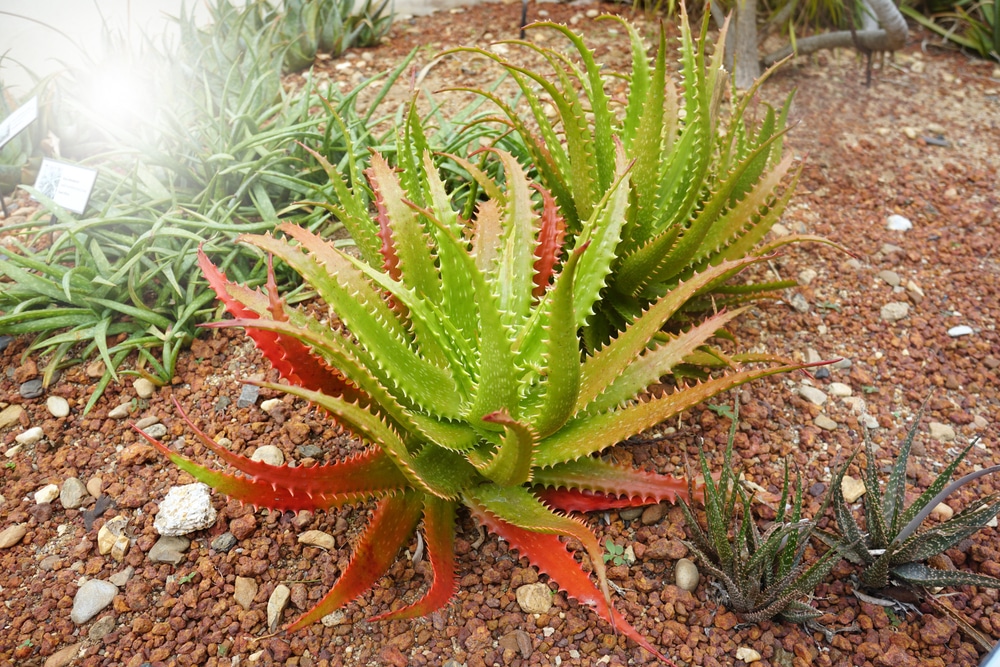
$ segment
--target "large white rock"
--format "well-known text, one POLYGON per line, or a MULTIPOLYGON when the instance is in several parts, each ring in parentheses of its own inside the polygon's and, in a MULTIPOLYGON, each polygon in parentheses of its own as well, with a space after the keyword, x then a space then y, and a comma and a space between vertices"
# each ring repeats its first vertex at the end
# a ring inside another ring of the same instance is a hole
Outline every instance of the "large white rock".
POLYGON ((86 582, 80 587, 75 596, 70 617, 73 622, 78 625, 85 623, 111 603, 119 591, 115 585, 107 581, 92 579, 86 582))
POLYGON ((154 522, 154 527, 162 536, 180 536, 212 526, 216 520, 216 512, 211 503, 209 487, 201 482, 171 488, 164 499, 159 505, 159 509, 154 522))

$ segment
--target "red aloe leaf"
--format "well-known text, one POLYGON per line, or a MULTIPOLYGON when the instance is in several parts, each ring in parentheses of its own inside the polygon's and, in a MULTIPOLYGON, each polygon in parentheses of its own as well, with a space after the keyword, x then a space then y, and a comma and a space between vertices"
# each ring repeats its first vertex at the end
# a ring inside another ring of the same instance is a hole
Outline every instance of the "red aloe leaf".
POLYGON ((518 527, 501 520, 474 504, 470 504, 470 509, 475 517, 490 530, 505 540, 542 572, 546 574, 563 590, 583 603, 595 608, 598 614, 664 663, 675 667, 673 663, 661 653, 632 626, 624 617, 605 601, 604 597, 557 535, 540 533, 518 527))
MULTIPOLYGON (((360 392, 355 388, 335 369, 331 368, 312 355, 306 345, 291 336, 270 331, 264 331, 248 327, 246 332, 280 375, 293 384, 333 395, 343 395, 360 396, 360 392)), ((199 248, 198 263, 215 294, 224 304, 228 312, 238 319, 260 319, 259 310, 255 310, 246 304, 256 302, 260 309, 266 308, 275 321, 287 321, 287 316, 284 311, 284 300, 278 298, 270 257, 268 265, 267 295, 228 281, 225 276, 199 248)))
MULTIPOLYGON (((664 501, 675 502, 679 495, 689 501, 687 480, 657 473, 641 471, 615 465, 596 458, 588 457, 557 465, 552 468, 537 470, 533 481, 538 485, 546 488, 537 490, 537 495, 545 501, 565 511, 593 511, 647 505, 664 501)), ((700 499, 703 490, 700 485, 695 491, 696 499, 700 499)))
POLYGON ((423 505, 420 501, 420 492, 410 491, 405 493, 380 500, 373 516, 356 546, 350 562, 334 586, 317 605, 286 627, 289 632, 299 630, 357 598, 372 587, 394 562, 400 549, 413 534, 421 515, 423 505))
POLYGON ((539 298, 545 293, 554 272, 555 265, 562 248, 565 234, 565 222, 559 214, 555 200, 549 191, 537 184, 532 184, 533 188, 541 194, 543 203, 540 228, 535 251, 536 261, 533 267, 535 273, 533 278, 535 287, 532 293, 532 297, 539 298))
POLYGON ((383 269, 394 280, 399 280, 401 276, 399 265, 399 258, 396 251, 387 210, 379 181, 378 174, 380 170, 389 174, 389 167, 378 153, 373 153, 372 158, 373 166, 365 170, 365 174, 369 181, 374 197, 374 203, 376 210, 376 219, 379 225, 377 236, 382 240, 381 252, 384 262, 383 269))
POLYGON ((427 495, 424 500, 423 519, 428 558, 432 567, 433 579, 431 586, 419 600, 403 608, 371 618, 368 622, 414 618, 426 615, 446 605, 455 593, 457 585, 455 577, 454 540, 456 503, 427 495))

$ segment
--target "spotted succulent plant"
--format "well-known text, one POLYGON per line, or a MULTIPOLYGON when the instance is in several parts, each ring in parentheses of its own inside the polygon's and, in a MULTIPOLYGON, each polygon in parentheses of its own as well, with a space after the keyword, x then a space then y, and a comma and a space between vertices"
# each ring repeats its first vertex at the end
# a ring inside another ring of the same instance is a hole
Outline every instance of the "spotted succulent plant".
MULTIPOLYGON (((358 541, 351 561, 327 596, 288 627, 303 628, 361 595, 380 578, 421 524, 434 578, 420 600, 378 618, 397 619, 423 615, 446 604, 455 591, 453 544, 456 513, 462 506, 565 590, 646 649, 663 657, 611 604, 602 552, 594 534, 575 512, 674 500, 687 484, 668 475, 625 468, 598 458, 604 450, 722 391, 796 366, 735 368, 704 381, 675 384, 671 391, 648 391, 742 311, 737 309, 711 315, 699 324, 665 337, 663 323, 705 286, 734 275, 757 258, 724 261, 697 272, 655 301, 613 340, 594 353, 585 353, 580 331, 602 297, 629 208, 630 163, 619 152, 614 183, 574 234, 567 234, 552 196, 530 180, 511 154, 494 151, 503 171, 503 186, 479 174, 485 196, 471 221, 460 219, 429 152, 399 175, 376 153, 367 172, 376 212, 373 223, 359 194, 339 210, 356 239, 359 258, 297 226, 279 225, 276 236, 243 236, 240 240, 286 262, 330 307, 328 321, 286 305, 270 279, 263 292, 230 282, 202 255, 199 265, 233 318, 218 325, 244 328, 288 384, 259 383, 313 403, 358 439, 358 452, 341 461, 313 467, 274 467, 228 451, 196 428, 204 445, 242 474, 216 472, 156 443, 171 460, 198 479, 243 502, 281 510, 323 510, 370 499, 377 505, 358 541), (560 538, 574 538, 584 549, 594 580, 560 538)), ((330 176, 350 195, 339 174, 330 168, 330 176)))

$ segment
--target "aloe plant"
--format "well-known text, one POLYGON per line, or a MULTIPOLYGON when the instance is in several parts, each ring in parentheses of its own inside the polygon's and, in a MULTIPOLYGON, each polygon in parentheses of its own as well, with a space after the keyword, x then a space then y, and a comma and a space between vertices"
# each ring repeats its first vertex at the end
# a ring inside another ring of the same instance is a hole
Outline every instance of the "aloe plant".
POLYGON ((243 326, 288 384, 258 383, 314 403, 360 440, 360 450, 344 460, 312 468, 277 467, 255 462, 220 447, 198 428, 203 444, 243 475, 216 472, 154 442, 175 463, 200 480, 241 501, 282 510, 327 509, 370 498, 377 503, 374 515, 355 546, 353 559, 325 598, 288 627, 300 629, 364 593, 387 569, 422 521, 434 579, 420 601, 378 617, 391 620, 424 614, 445 604, 455 592, 453 534, 456 510, 464 507, 568 592, 648 650, 664 658, 611 604, 600 545, 583 520, 565 513, 673 500, 686 486, 671 476, 622 468, 596 456, 617 443, 730 387, 801 366, 774 366, 736 370, 653 397, 645 392, 742 311, 735 308, 661 341, 654 340, 664 322, 707 284, 734 274, 758 259, 727 260, 697 273, 658 299, 614 340, 594 355, 582 353, 580 330, 600 299, 629 206, 629 161, 619 154, 614 184, 575 233, 562 236, 559 211, 551 194, 530 180, 510 153, 492 152, 503 168, 504 186, 478 173, 484 196, 471 221, 462 220, 429 152, 399 175, 376 153, 366 173, 377 212, 373 222, 358 187, 350 189, 331 165, 329 178, 341 194, 342 215, 357 244, 358 258, 302 228, 284 223, 277 229, 285 237, 245 235, 240 240, 284 261, 330 306, 329 321, 285 305, 271 279, 262 293, 231 282, 202 255, 199 264, 234 319, 215 326, 243 326), (574 537, 582 544, 596 583, 559 538, 574 537))
POLYGON ((702 527, 684 498, 678 499, 692 538, 686 544, 721 586, 724 604, 738 614, 745 622, 756 623, 777 616, 791 622, 805 622, 816 618, 822 614, 801 598, 808 597, 840 560, 838 548, 832 548, 811 564, 804 561, 805 552, 816 525, 802 517, 802 478, 796 473, 793 492, 790 485, 789 465, 786 458, 782 493, 775 519, 762 534, 752 514, 752 501, 741 481, 742 470, 733 466, 732 451, 738 417, 737 402, 718 481, 713 480, 707 458, 702 450, 699 455, 704 484, 706 528, 702 527))
POLYGON ((866 458, 863 474, 865 489, 863 503, 866 531, 862 531, 845 500, 842 489, 843 478, 857 452, 839 469, 832 482, 833 506, 840 535, 823 537, 827 542, 839 546, 847 559, 863 568, 859 577, 861 585, 869 590, 888 587, 891 580, 923 587, 971 585, 1000 588, 1000 579, 980 574, 956 570, 947 571, 931 568, 926 561, 952 547, 981 529, 1000 512, 1000 493, 978 498, 963 510, 944 521, 920 530, 921 526, 937 505, 959 489, 982 476, 1000 471, 1000 465, 975 471, 949 483, 952 476, 976 442, 969 445, 943 469, 930 486, 909 507, 904 507, 907 462, 923 411, 922 407, 900 448, 884 490, 880 486, 878 466, 870 436, 866 430, 864 443, 866 458))
MULTIPOLYGON (((745 112, 756 87, 734 103, 726 133, 721 133, 721 100, 728 84, 719 48, 711 58, 706 57, 707 15, 696 48, 686 14, 682 10, 680 51, 684 89, 680 97, 667 69, 665 32, 661 29, 652 63, 638 31, 621 17, 601 17, 620 22, 629 36, 632 53, 632 71, 616 72, 602 65, 580 37, 564 26, 542 21, 529 28, 551 30, 567 40, 575 61, 560 50, 521 40, 505 42, 543 57, 552 71, 526 69, 491 51, 473 48, 464 49, 499 63, 516 82, 525 102, 517 108, 491 91, 465 88, 492 101, 501 111, 507 124, 520 135, 539 179, 554 195, 571 231, 576 232, 616 181, 615 157, 618 143, 628 159, 636 161, 630 182, 635 205, 630 207, 607 288, 614 294, 600 303, 588 319, 587 348, 596 349, 641 313, 653 300, 707 267, 744 256, 766 254, 783 245, 809 240, 826 242, 818 237, 793 235, 765 243, 761 241, 781 215, 794 190, 800 170, 789 156, 782 157, 782 139, 791 96, 779 113, 769 107, 759 126, 748 121, 745 112), (620 88, 623 80, 629 83, 623 107, 607 91, 620 88)), ((733 305, 795 285, 794 280, 733 286, 720 280, 706 285, 685 310, 733 305)))

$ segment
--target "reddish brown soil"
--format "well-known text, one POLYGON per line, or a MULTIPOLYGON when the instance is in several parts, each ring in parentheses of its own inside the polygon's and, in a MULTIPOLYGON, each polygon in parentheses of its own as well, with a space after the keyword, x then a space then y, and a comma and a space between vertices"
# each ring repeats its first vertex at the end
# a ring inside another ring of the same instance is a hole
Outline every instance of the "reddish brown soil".
MULTIPOLYGON (((140 443, 125 421, 107 417, 113 407, 134 399, 133 420, 154 414, 168 427, 167 441, 187 435, 169 399, 176 398, 210 434, 226 435, 242 452, 275 443, 289 460, 302 460, 301 445, 319 445, 330 459, 350 447, 330 425, 301 403, 286 400, 278 418, 255 407, 236 409, 242 379, 267 371, 256 352, 238 334, 210 334, 181 356, 175 383, 142 401, 129 386, 112 386, 89 416, 80 413, 95 382, 82 368, 70 368, 47 392, 70 400, 71 416, 56 420, 46 411, 45 398, 21 400, 18 385, 38 373, 32 361, 21 360, 29 340, 16 340, 0 356, 0 407, 23 405, 20 422, 0 431, 0 449, 8 450, 26 427, 42 426, 45 439, 14 454, 0 470, 0 529, 25 522, 28 531, 20 543, 0 553, 0 664, 41 665, 56 652, 79 642, 78 665, 204 664, 373 665, 600 665, 649 664, 652 658, 585 609, 557 594, 551 613, 535 617, 521 612, 513 591, 539 577, 523 560, 463 517, 458 542, 459 593, 444 610, 415 621, 372 625, 363 620, 420 591, 429 569, 402 556, 377 588, 347 608, 340 625, 318 624, 292 636, 267 634, 265 606, 279 582, 293 589, 285 620, 322 597, 348 561, 351 541, 371 508, 363 506, 315 516, 253 512, 218 496, 216 526, 195 534, 185 561, 176 566, 150 562, 157 505, 171 485, 191 480, 140 443), (115 505, 87 529, 82 511, 34 503, 35 490, 71 477, 100 479, 115 505), (81 627, 69 620, 74 595, 84 578, 106 579, 128 566, 136 572, 109 607, 81 627), (133 544, 122 563, 97 553, 98 528, 113 515, 127 516, 133 544), (309 528, 334 534, 338 549, 328 552, 298 544, 296 536, 309 528), (260 590, 247 611, 232 599, 236 576, 255 578, 260 590), (210 549, 212 540, 229 529, 241 539, 228 554, 210 549), (87 633, 105 616, 111 632, 92 639, 87 633)), ((772 262, 771 270, 784 278, 814 270, 813 282, 797 290, 808 309, 802 313, 783 302, 762 305, 741 319, 735 331, 742 347, 803 359, 811 348, 822 358, 847 357, 853 364, 814 384, 845 383, 878 422, 879 463, 889 464, 920 403, 931 396, 909 469, 913 492, 926 487, 944 464, 975 436, 983 437, 958 472, 1000 463, 998 373, 1000 362, 998 254, 1000 87, 990 65, 922 44, 919 32, 894 62, 875 69, 872 86, 864 87, 864 64, 850 52, 824 53, 787 67, 763 91, 773 101, 798 87, 789 146, 807 161, 797 194, 782 223, 789 230, 821 234, 851 249, 855 260, 824 246, 798 246, 772 262), (909 304, 907 318, 884 322, 879 310, 891 300, 909 304), (957 439, 944 443, 927 436, 930 421, 952 426, 957 439), (910 232, 888 232, 885 218, 896 212, 914 221, 910 232), (876 274, 887 269, 899 274, 902 289, 895 290, 876 274), (974 334, 953 339, 946 331, 960 323, 973 327, 974 334)), ((851 567, 841 564, 815 594, 828 628, 855 628, 831 637, 777 621, 738 627, 735 615, 717 603, 706 577, 693 595, 674 587, 674 564, 684 553, 685 530, 678 510, 667 507, 627 521, 614 512, 590 519, 600 538, 634 546, 637 562, 609 570, 615 584, 625 590, 615 603, 635 626, 681 665, 734 665, 740 646, 759 651, 762 665, 973 665, 983 651, 950 617, 923 601, 912 614, 892 613, 852 596, 851 567)), ((838 398, 816 407, 794 393, 803 377, 781 377, 744 388, 737 450, 764 503, 777 501, 783 457, 790 456, 806 476, 808 515, 817 509, 833 468, 861 441, 859 415, 838 398), (837 423, 828 431, 813 422, 822 413, 837 423)), ((486 6, 398 23, 388 44, 365 54, 352 53, 349 68, 327 63, 331 77, 346 83, 389 66, 415 45, 430 45, 417 56, 421 67, 441 48, 514 36, 519 4, 486 6)), ((612 455, 640 467, 681 474, 702 442, 717 465, 729 422, 705 406, 658 430, 659 437, 621 446, 612 455)), ((1000 638, 997 591, 961 586, 945 601, 989 642, 1000 638)), ((592 6, 544 5, 551 18, 585 28, 601 59, 615 62, 626 53, 623 38, 583 14, 592 6)), ((958 568, 1000 576, 997 528, 988 528, 947 553, 958 568)), ((490 82, 496 74, 483 60, 449 57, 429 70, 426 83, 432 88, 490 82)), ((957 511, 977 496, 1000 490, 1000 482, 987 477, 947 501, 957 511)))

